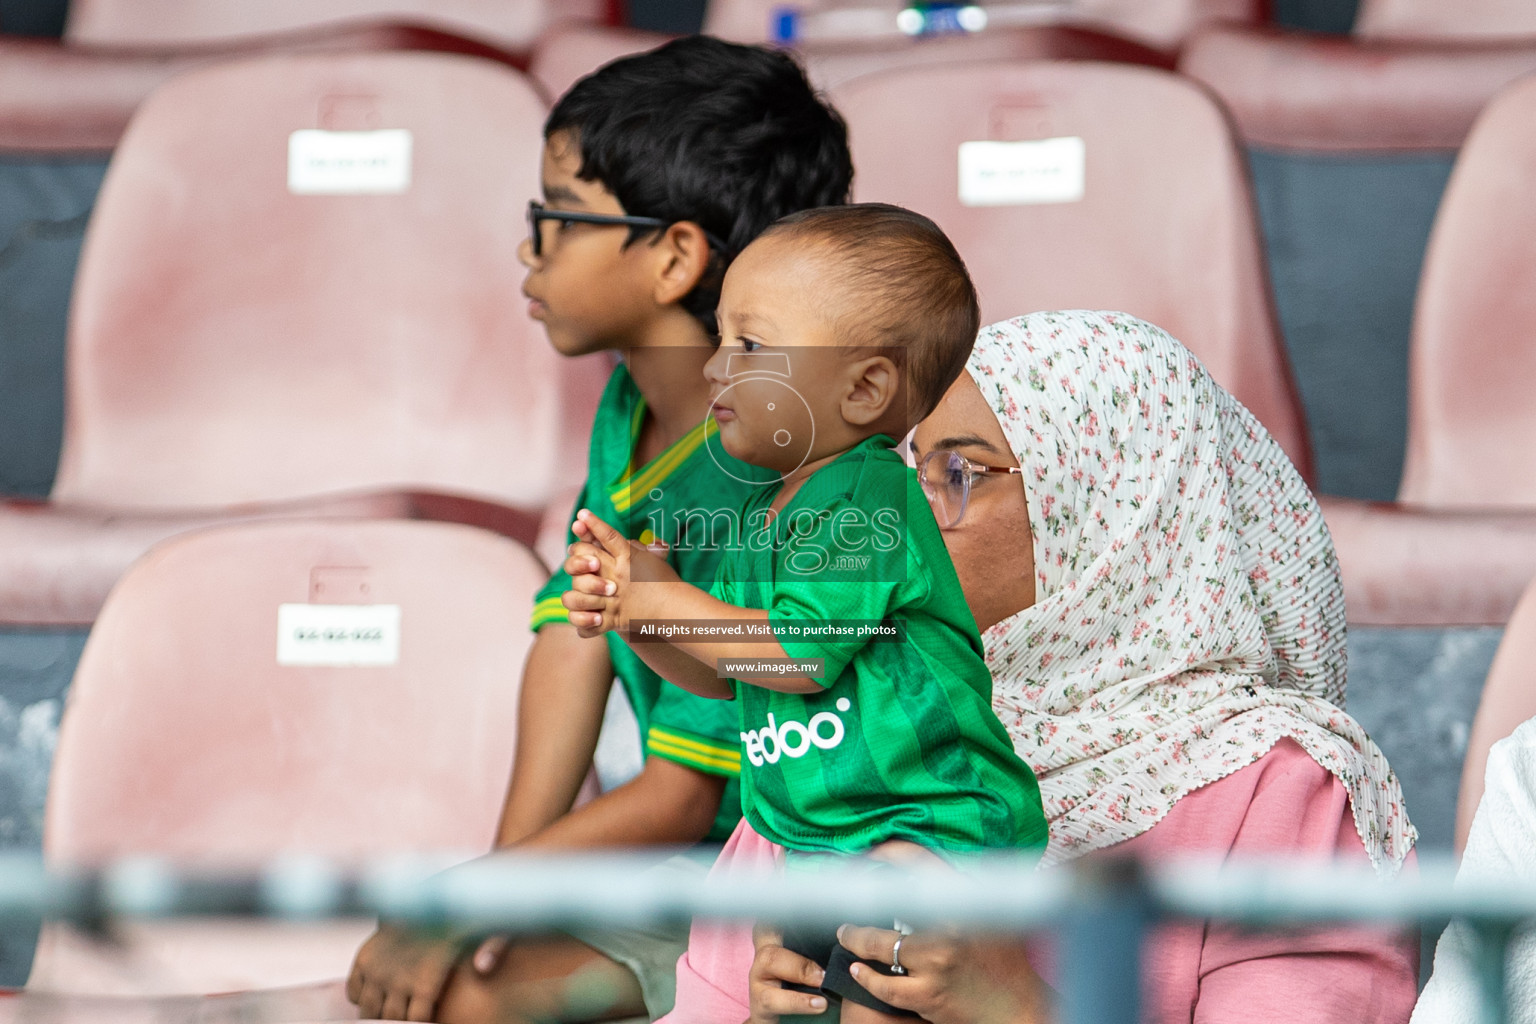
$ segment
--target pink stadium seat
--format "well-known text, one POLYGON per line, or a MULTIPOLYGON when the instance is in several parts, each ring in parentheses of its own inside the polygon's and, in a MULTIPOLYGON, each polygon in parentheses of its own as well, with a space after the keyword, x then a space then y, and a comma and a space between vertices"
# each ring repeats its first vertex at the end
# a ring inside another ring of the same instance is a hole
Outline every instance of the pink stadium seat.
POLYGON ((1461 153, 1439 209, 1420 279, 1411 344, 1408 447, 1397 506, 1335 501, 1325 507, 1337 542, 1352 621, 1391 624, 1499 623, 1505 621, 1536 569, 1536 408, 1530 389, 1536 378, 1536 301, 1529 283, 1536 278, 1536 253, 1530 245, 1536 220, 1536 77, 1510 86, 1484 111, 1461 153))
POLYGON ((525 233, 524 205, 536 187, 543 105, 522 76, 489 62, 444 54, 274 56, 191 72, 164 86, 137 114, 103 184, 78 271, 68 340, 66 436, 50 504, 0 503, 0 622, 89 622, 110 585, 147 542, 228 516, 399 515, 461 518, 534 541, 538 517, 551 495, 584 475, 587 424, 610 365, 600 357, 571 362, 558 357, 521 307, 516 247, 525 233), (369 157, 400 178, 380 184, 348 177, 346 154, 309 156, 309 173, 341 170, 342 178, 289 182, 290 138, 302 129, 313 144, 408 146, 369 157), (378 194, 310 194, 315 188, 384 189, 378 194))
MULTIPOLYGON (((490 533, 456 524, 380 521, 265 523, 191 533, 154 548, 125 575, 103 609, 81 657, 61 725, 45 815, 44 853, 54 865, 88 865, 149 853, 184 867, 245 870, 286 854, 318 855, 345 865, 402 853, 473 856, 492 844, 514 750, 520 668, 532 638, 524 624, 545 571, 525 547, 490 533), (366 638, 341 648, 300 637, 343 630, 366 638), (329 617, 363 614, 367 622, 329 617)), ((213 992, 317 983, 343 977, 369 922, 263 926, 193 920, 132 926, 126 950, 104 950, 65 926, 45 928, 30 986, 98 995, 213 992)))
POLYGON ((1440 39, 1490 40, 1524 36, 1536 38, 1536 7, 1525 0, 1361 0, 1355 23, 1355 34, 1370 39, 1440 39))
POLYGON ((1536 583, 1532 584, 1521 599, 1509 621, 1485 683, 1468 742, 1457 805, 1455 836, 1455 849, 1459 855, 1464 847, 1474 814, 1484 792, 1486 767, 1491 746, 1511 733, 1526 720, 1536 717, 1536 583))
MULTIPOLYGON (((1268 5, 1261 0, 1077 0, 1037 14, 1038 20, 1115 34, 1169 53, 1176 52, 1187 35, 1199 25, 1217 21, 1259 22, 1265 18, 1268 5)), ((777 10, 791 7, 805 14, 808 30, 817 14, 853 12, 851 20, 846 14, 823 30, 837 36, 896 35, 895 14, 908 4, 886 0, 806 0, 788 4, 778 0, 710 0, 706 10, 705 30, 714 35, 750 42, 771 40, 777 10), (888 22, 880 16, 888 12, 888 22)), ((1000 8, 1011 6, 1005 1, 994 5, 1000 8)))
POLYGON ((1053 62, 1020 62, 922 68, 861 77, 832 92, 850 127, 857 199, 899 203, 932 216, 953 238, 977 281, 984 323, 1038 310, 1082 307, 1124 310, 1158 324, 1186 343, 1273 432, 1304 474, 1310 472, 1310 453, 1302 413, 1276 326, 1246 173, 1221 110, 1202 90, 1166 72, 1126 65, 1053 62), (985 160, 1045 160, 1044 164, 981 167, 1010 185, 1021 182, 1027 194, 992 195, 983 206, 961 201, 957 154, 966 142, 1025 143, 1049 139, 1048 153, 1067 153, 1059 164, 1027 147, 1006 147, 985 160), (1082 176, 1074 178, 1071 152, 1077 153, 1082 176), (1080 184, 1079 194, 1055 188, 1080 184))
POLYGON ((116 145, 134 110, 155 88, 177 73, 234 58, 276 52, 282 53, 415 50, 462 53, 514 64, 517 59, 510 53, 464 37, 414 25, 375 23, 333 26, 221 44, 141 50, 65 45, 49 40, 0 35, 0 150, 45 152, 108 151, 116 145))
POLYGON ((611 14, 606 0, 71 0, 64 36, 71 43, 95 46, 163 48, 193 46, 349 22, 405 21, 479 39, 502 47, 526 50, 549 24, 562 20, 601 21, 611 14))
POLYGON ((528 73, 540 87, 547 101, 552 102, 564 94, 577 80, 613 60, 652 49, 671 39, 669 35, 641 30, 574 23, 553 26, 540 37, 529 58, 528 73))
POLYGON ((1498 90, 1515 79, 1536 71, 1536 27, 1523 38, 1418 40, 1359 33, 1353 38, 1262 27, 1212 26, 1195 33, 1180 58, 1180 71, 1208 85, 1229 107, 1242 136, 1249 143, 1273 149, 1379 152, 1454 149, 1461 144, 1480 110, 1498 90))

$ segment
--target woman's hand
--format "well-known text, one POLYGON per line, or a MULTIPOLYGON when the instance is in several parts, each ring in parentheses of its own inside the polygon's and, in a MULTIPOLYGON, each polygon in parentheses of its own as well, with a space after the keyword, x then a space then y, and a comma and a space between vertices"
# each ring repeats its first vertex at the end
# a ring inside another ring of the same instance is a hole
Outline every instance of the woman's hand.
MULTIPOLYGON (((952 930, 920 931, 903 937, 899 957, 905 975, 888 977, 857 963, 850 970, 855 980, 878 998, 890 1004, 916 1012, 932 1024, 1049 1024, 1055 1020, 1053 993, 1029 964, 1022 942, 1017 939, 964 936, 952 930)), ((894 945, 902 933, 889 929, 844 925, 837 934, 841 944, 861 959, 892 964, 894 945)))
POLYGON ((821 986, 823 970, 812 961, 782 947, 782 932, 760 923, 753 930, 755 953, 749 976, 750 1007, 751 1013, 748 1024, 777 1024, 781 1015, 815 1015, 824 1012, 827 1006, 825 997, 782 988, 781 981, 810 986, 821 986))

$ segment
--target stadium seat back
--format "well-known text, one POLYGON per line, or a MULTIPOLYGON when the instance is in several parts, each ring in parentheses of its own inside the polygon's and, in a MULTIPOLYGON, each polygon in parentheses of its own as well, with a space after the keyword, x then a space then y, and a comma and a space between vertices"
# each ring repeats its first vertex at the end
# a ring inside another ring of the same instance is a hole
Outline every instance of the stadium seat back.
POLYGON ((977 283, 985 323, 1044 309, 1120 309, 1158 324, 1180 340, 1271 430, 1305 475, 1311 469, 1303 417, 1276 325, 1247 177, 1223 114, 1204 91, 1172 75, 1143 67, 1090 63, 1023 62, 959 65, 879 73, 853 80, 832 94, 851 127, 856 199, 897 203, 932 216, 955 242, 977 283))
POLYGON ((1356 36, 1368 39, 1494 39, 1536 36, 1536 6, 1524 0, 1361 0, 1354 27, 1356 36))
POLYGON ((633 29, 580 24, 565 24, 551 29, 540 38, 530 57, 528 71, 551 104, 563 95, 576 81, 611 61, 655 48, 673 38, 666 34, 633 29))
POLYGON ((195 866, 246 867, 299 851, 349 862, 401 852, 480 852, 491 845, 512 763, 521 666, 532 639, 526 628, 534 592, 547 576, 527 548, 493 534, 452 524, 394 521, 335 523, 312 521, 227 527, 185 535, 152 550, 119 582, 91 633, 73 682, 60 730, 45 815, 44 855, 53 863, 90 864, 129 855, 154 854, 195 866))
POLYGON ((1458 856, 1465 845, 1475 812, 1484 792, 1487 762, 1491 746, 1510 734, 1525 721, 1536 717, 1536 583, 1525 592, 1508 623, 1486 680, 1468 740, 1456 809, 1455 848, 1458 856))
POLYGON ((1536 78, 1526 78, 1501 92, 1479 118, 1460 155, 1444 194, 1426 253, 1418 293, 1411 352, 1408 443, 1400 501, 1443 508, 1536 507, 1536 405, 1531 396, 1536 378, 1536 249, 1536 78))
MULTIPOLYGON (((1109 31, 1169 52, 1177 49, 1186 35, 1201 24, 1214 21, 1257 22, 1263 20, 1268 6, 1261 0, 1078 0, 1060 6, 1059 14, 1044 12, 1041 20, 1109 31)), ((708 0, 704 29, 714 35, 750 42, 771 40, 778 10, 786 6, 776 0, 708 0)), ((830 30, 854 33, 871 30, 893 32, 897 12, 911 5, 890 0, 813 0, 792 5, 807 15, 808 33, 815 15, 843 13, 830 30), (881 8, 888 10, 889 19, 881 18, 881 8)))
POLYGON ((342 22, 373 21, 410 21, 516 48, 526 48, 552 20, 600 20, 606 12, 604 0, 70 0, 64 36, 72 43, 99 46, 169 48, 213 44, 254 36, 290 32, 342 22))
POLYGON ((537 190, 543 104, 525 77, 491 62, 441 53, 269 56, 188 73, 157 91, 136 114, 108 171, 85 241, 73 299, 66 365, 66 426, 54 500, 135 509, 271 502, 336 491, 409 485, 535 508, 583 462, 586 435, 573 425, 592 407, 605 367, 559 358, 523 308, 517 247, 526 235, 526 202, 537 190))

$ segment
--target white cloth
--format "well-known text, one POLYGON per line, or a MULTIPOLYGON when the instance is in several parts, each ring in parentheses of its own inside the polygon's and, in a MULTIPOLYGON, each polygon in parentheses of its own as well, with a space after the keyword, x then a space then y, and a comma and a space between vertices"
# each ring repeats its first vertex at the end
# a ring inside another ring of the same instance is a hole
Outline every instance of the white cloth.
POLYGON ((1396 779, 1378 748, 1342 709, 1345 679, 1344 614, 1336 557, 1319 507, 1285 454, 1252 414, 1213 381, 1195 357, 1164 331, 1125 314, 1070 311, 1032 314, 982 329, 968 367, 1019 458, 1035 547, 1037 604, 990 628, 984 637, 994 682, 994 708, 1040 781, 1051 837, 1043 864, 1058 863, 1146 832, 1187 793, 1254 763, 1284 737, 1292 738, 1348 788, 1361 840, 1380 874, 1394 874, 1416 840, 1396 779))
MULTIPOLYGON (((1532 719, 1491 747, 1486 770, 1484 795, 1477 808, 1457 876, 1457 885, 1536 878, 1536 719, 1532 719)), ((1474 966, 1478 948, 1476 933, 1463 922, 1453 921, 1441 935, 1434 957, 1433 972, 1413 1012, 1410 1024, 1479 1024, 1478 986, 1474 966)), ((1510 944, 1507 960, 1508 1021, 1514 1024, 1536 1021, 1536 938, 1526 932, 1510 944)))

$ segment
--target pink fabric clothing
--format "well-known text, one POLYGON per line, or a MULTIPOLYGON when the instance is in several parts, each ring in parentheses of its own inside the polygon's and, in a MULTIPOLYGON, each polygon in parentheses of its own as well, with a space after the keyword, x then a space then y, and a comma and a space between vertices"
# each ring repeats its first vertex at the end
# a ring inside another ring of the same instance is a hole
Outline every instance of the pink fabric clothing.
MULTIPOLYGON (((1417 994, 1418 933, 1365 927, 1253 933, 1197 922, 1164 926, 1149 936, 1144 950, 1147 1020, 1160 1024, 1224 1024, 1229 1021, 1394 1024, 1408 1020, 1417 994)), ((1255 763, 1187 795, 1160 822, 1133 839, 1089 856, 1132 854, 1152 860, 1193 853, 1229 853, 1240 856, 1290 854, 1370 862, 1356 828, 1347 789, 1292 740, 1283 740, 1255 763)), ((747 979, 753 952, 749 926, 700 923, 694 924, 688 952, 679 960, 676 1009, 663 1019, 668 1024, 716 1024, 744 1020, 748 1013, 747 979)), ((758 871, 780 861, 783 851, 742 824, 712 870, 725 875, 758 871)), ((1048 983, 1056 976, 1047 942, 1031 944, 1031 958, 1048 983)))

